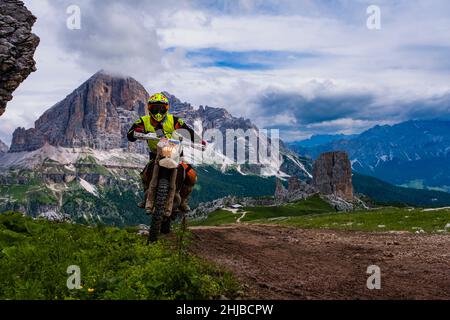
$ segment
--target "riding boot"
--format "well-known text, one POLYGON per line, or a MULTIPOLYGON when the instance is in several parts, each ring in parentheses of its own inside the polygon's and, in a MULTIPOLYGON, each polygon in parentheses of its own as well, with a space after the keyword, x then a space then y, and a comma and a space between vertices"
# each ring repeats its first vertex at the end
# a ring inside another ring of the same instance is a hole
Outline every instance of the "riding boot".
POLYGON ((143 209, 145 208, 145 201, 143 200, 139 202, 138 201, 137 207, 143 209))
POLYGON ((147 196, 148 189, 144 189, 144 197, 142 201, 138 202, 137 206, 142 209, 145 209, 145 207, 147 196))
POLYGON ((143 200, 137 203, 137 207, 144 209, 145 207, 146 202, 147 198, 147 194, 149 189, 150 182, 152 177, 151 177, 153 170, 154 166, 154 162, 151 158, 149 162, 140 174, 144 191, 144 196, 143 200))
POLYGON ((189 201, 189 197, 192 192, 194 188, 194 185, 188 185, 184 184, 181 189, 180 192, 181 199, 181 203, 179 207, 179 210, 183 212, 188 212, 191 210, 188 203, 189 201))

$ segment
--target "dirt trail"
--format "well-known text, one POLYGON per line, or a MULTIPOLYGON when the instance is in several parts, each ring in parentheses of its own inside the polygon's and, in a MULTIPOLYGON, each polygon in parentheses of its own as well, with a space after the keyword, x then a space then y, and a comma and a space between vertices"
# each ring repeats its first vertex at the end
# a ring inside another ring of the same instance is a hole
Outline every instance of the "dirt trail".
POLYGON ((245 217, 247 213, 248 212, 243 212, 241 216, 236 220, 236 223, 240 224, 242 219, 245 218, 245 217))
POLYGON ((245 287, 244 298, 263 299, 450 299, 450 235, 421 235, 406 233, 373 233, 326 230, 308 230, 276 226, 240 224, 220 227, 198 227, 190 228, 194 235, 192 247, 193 252, 233 272, 245 287), (378 265, 381 269, 381 290, 368 290, 366 284, 369 274, 365 273, 369 265, 378 265))

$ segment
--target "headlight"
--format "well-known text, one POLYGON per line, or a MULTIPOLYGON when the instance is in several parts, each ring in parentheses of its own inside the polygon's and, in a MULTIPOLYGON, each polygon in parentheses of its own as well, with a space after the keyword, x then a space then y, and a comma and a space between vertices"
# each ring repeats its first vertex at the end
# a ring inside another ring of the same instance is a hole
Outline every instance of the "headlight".
POLYGON ((167 143, 162 146, 161 147, 161 156, 164 157, 171 158, 175 158, 178 154, 178 146, 175 144, 171 143, 167 143))

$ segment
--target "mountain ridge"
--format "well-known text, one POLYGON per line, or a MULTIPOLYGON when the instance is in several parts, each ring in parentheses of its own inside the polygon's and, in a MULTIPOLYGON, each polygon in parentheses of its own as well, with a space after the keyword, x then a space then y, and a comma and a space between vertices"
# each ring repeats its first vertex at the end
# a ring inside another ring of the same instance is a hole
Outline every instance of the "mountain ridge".
POLYGON ((421 186, 428 188, 440 189, 449 192, 450 188, 450 121, 444 120, 412 120, 394 125, 378 125, 366 131, 351 139, 343 139, 310 148, 300 147, 291 147, 294 151, 314 159, 321 153, 329 151, 347 151, 351 160, 353 170, 362 174, 376 177, 395 185, 414 186, 421 186))
POLYGON ((335 141, 340 140, 347 139, 351 139, 357 136, 356 134, 351 135, 341 134, 315 134, 310 137, 310 138, 302 140, 296 141, 294 141, 287 143, 288 147, 294 148, 297 147, 303 147, 305 148, 314 147, 335 141))
POLYGON ((440 191, 409 188, 393 185, 374 177, 362 175, 357 173, 353 173, 353 185, 357 193, 362 194, 379 204, 384 205, 428 207, 442 207, 450 205, 450 193, 440 191))

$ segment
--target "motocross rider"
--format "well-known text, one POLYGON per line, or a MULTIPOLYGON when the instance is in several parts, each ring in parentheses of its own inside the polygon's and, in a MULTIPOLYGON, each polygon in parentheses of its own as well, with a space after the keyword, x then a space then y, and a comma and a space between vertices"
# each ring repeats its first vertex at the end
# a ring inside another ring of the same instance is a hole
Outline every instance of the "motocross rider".
MULTIPOLYGON (((188 131, 191 137, 192 142, 198 137, 192 128, 187 125, 182 119, 169 113, 170 104, 168 98, 162 93, 156 93, 149 98, 147 106, 149 114, 141 117, 135 122, 127 133, 127 138, 131 143, 137 140, 134 136, 134 132, 145 133, 157 133, 157 135, 163 135, 169 138, 175 130, 184 129, 188 131)), ((179 168, 185 172, 185 178, 180 191, 181 201, 179 208, 180 211, 185 212, 191 211, 188 203, 189 197, 193 190, 197 179, 197 175, 191 165, 181 162, 179 168)), ((157 141, 147 140, 150 151, 150 158, 149 162, 141 173, 141 177, 144 187, 145 194, 146 194, 151 180, 154 162, 156 157, 157 149, 157 141)), ((145 200, 137 205, 144 209, 145 204, 145 200)), ((201 140, 202 145, 206 147, 206 142, 201 140)))

